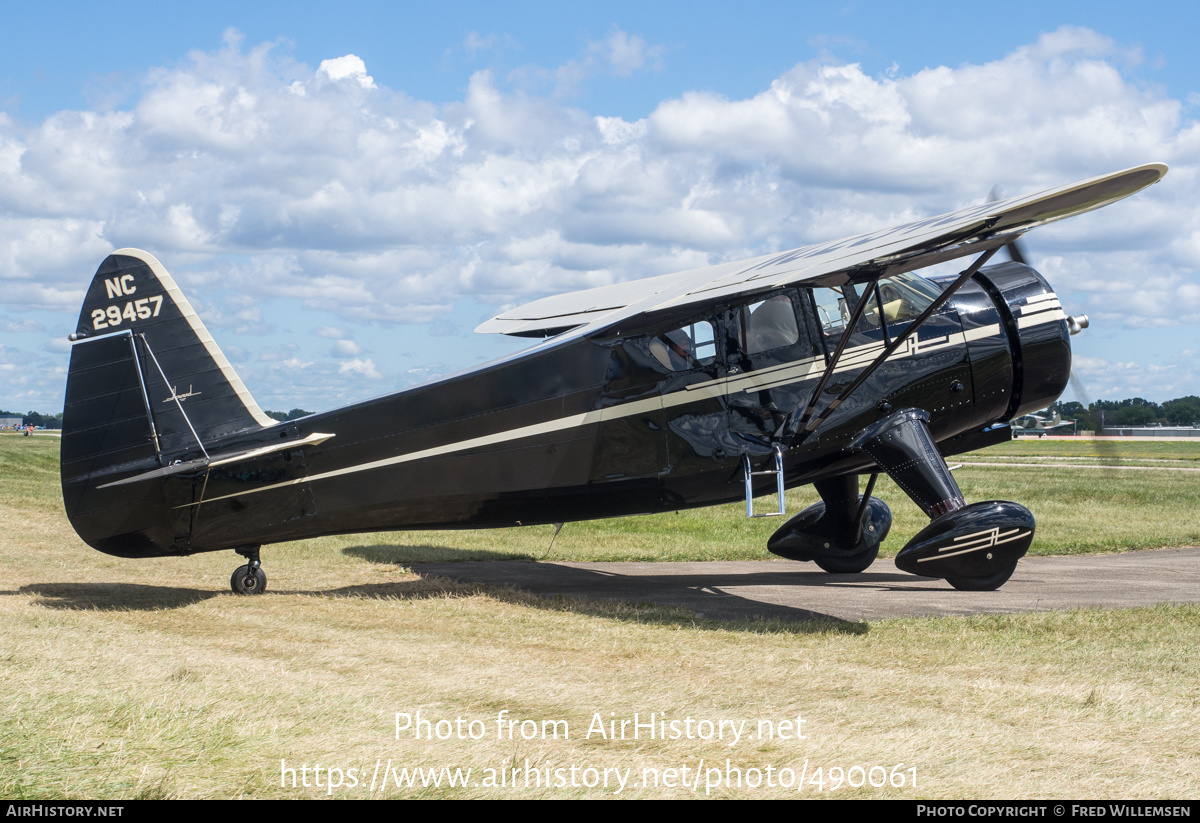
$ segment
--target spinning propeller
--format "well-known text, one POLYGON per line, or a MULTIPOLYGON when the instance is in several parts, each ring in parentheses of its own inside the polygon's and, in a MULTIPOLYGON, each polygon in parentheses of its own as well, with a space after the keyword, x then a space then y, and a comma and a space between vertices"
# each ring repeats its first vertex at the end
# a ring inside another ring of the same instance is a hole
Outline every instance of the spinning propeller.
MULTIPOLYGON (((1024 265, 1030 265, 1023 240, 1018 236, 1003 247, 1011 261, 1024 265)), ((1093 400, 1075 371, 1073 362, 1068 380, 1074 392, 1084 406, 1090 408, 1093 400)), ((1075 336, 1091 325, 1087 314, 1081 314, 1077 316, 1067 315, 1066 321, 1070 335, 1075 336)), ((1097 440, 1096 444, 1099 452, 1108 452, 1104 457, 1111 456, 1112 448, 1107 441, 1097 440)), ((994 202, 1002 198, 999 188, 994 186, 988 196, 988 202, 994 202)))

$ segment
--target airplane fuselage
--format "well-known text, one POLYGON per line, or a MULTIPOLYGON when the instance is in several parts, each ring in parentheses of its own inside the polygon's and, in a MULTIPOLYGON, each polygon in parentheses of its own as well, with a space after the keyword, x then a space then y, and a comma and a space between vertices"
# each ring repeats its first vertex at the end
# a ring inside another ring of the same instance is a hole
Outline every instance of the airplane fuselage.
MULTIPOLYGON (((76 498, 71 521, 89 544, 110 554, 144 557, 210 551, 348 532, 527 525, 656 512, 735 501, 744 495, 744 455, 757 467, 773 459, 780 433, 807 403, 843 332, 837 298, 854 292, 799 287, 782 289, 715 306, 641 317, 637 326, 610 328, 589 336, 562 335, 495 364, 348 407, 224 437, 204 461, 198 446, 131 459, 76 498), (169 466, 158 480, 119 484, 165 464, 169 466), (222 464, 221 455, 261 453, 222 464)), ((988 426, 1046 406, 1065 389, 1071 363, 1063 312, 1048 284, 1030 268, 1011 263, 983 269, 936 313, 808 438, 791 438, 783 452, 784 481, 789 488, 836 475, 876 470, 872 458, 846 446, 854 435, 897 408, 918 407, 930 413, 929 428, 944 455, 969 450, 1010 437, 1007 429, 986 431, 988 426)), ((901 298, 860 292, 856 298, 876 301, 852 336, 824 392, 830 399, 867 366, 913 317, 901 298)), ((186 410, 188 401, 173 391, 168 400, 186 410)))

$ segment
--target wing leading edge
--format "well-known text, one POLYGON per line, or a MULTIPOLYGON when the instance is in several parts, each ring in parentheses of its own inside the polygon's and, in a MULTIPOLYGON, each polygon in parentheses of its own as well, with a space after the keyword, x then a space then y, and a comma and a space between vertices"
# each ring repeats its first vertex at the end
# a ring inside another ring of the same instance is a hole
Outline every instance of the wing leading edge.
POLYGON ((805 283, 835 286, 881 274, 886 277, 1003 245, 1032 228, 1102 207, 1136 193, 1161 179, 1169 168, 1163 163, 1152 163, 1033 194, 985 204, 865 234, 740 261, 548 297, 502 313, 476 327, 476 332, 540 337, 587 325, 607 325, 633 315, 805 283))

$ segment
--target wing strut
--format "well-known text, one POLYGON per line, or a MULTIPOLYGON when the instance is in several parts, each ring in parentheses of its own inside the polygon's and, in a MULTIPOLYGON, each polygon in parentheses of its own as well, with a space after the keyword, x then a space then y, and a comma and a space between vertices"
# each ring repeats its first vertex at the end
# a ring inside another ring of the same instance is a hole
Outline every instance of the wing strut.
MULTIPOLYGON (((867 296, 874 293, 881 276, 875 276, 863 291, 862 297, 857 301, 836 349, 819 381, 814 389, 810 399, 796 428, 797 432, 804 430, 809 421, 816 404, 828 381, 834 372, 851 336, 867 306, 870 301, 867 296)), ((796 442, 802 442, 809 432, 805 432, 804 436, 796 442)), ((788 427, 786 423, 781 429, 788 427)))
MULTIPOLYGON (((807 418, 836 362, 836 356, 840 354, 854 326, 848 324, 835 356, 827 368, 806 410, 805 419, 801 421, 794 445, 804 441, 890 356, 934 313, 944 305, 999 249, 993 248, 983 253, 936 299, 868 366, 816 417, 806 423, 807 418)), ((867 302, 860 299, 860 306, 867 302)), ((856 323, 858 307, 856 307, 856 323)))

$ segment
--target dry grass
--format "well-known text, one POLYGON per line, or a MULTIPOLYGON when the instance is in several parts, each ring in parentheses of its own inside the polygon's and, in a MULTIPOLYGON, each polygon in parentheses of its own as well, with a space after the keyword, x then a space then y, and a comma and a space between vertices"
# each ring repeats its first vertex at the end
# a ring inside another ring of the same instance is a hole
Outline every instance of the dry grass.
POLYGON ((1136 440, 1120 441, 1085 438, 1070 440, 1060 440, 1041 438, 1024 438, 997 445, 973 454, 963 459, 995 458, 1056 457, 1101 462, 1109 461, 1115 464, 1163 460, 1180 461, 1194 466, 1200 460, 1200 440, 1166 440, 1159 442, 1152 440, 1136 440))
MULTIPOLYGON (((0 439, 0 795, 7 797, 323 797, 327 789, 280 786, 280 764, 356 768, 359 786, 336 790, 334 796, 609 797, 614 789, 485 787, 483 770, 504 764, 629 769, 639 785, 645 769, 713 767, 800 768, 867 766, 916 768, 917 787, 838 789, 839 797, 1189 797, 1200 780, 1199 608, 1099 610, 983 618, 799 624, 703 622, 680 610, 533 598, 522 593, 422 579, 406 571, 389 536, 308 541, 267 551, 269 594, 240 599, 228 593, 228 574, 240 560, 229 553, 137 562, 106 557, 79 543, 59 510, 52 443, 0 439), (805 739, 788 741, 608 740, 583 738, 594 712, 621 719, 656 711, 671 719, 782 720, 803 716, 805 739), (473 787, 368 789, 376 761, 395 765, 473 768, 473 787), (421 710, 426 717, 488 722, 488 740, 396 740, 395 713, 421 710), (503 710, 515 719, 566 720, 570 740, 494 740, 495 717, 503 710)), ((689 797, 692 789, 629 785, 621 796, 689 797)), ((797 796, 795 790, 716 788, 714 796, 797 796)), ((502 552, 542 534, 534 530, 493 533, 502 552)), ((673 543, 672 533, 660 526, 644 539, 646 548, 673 543)), ((603 534, 613 547, 630 534, 627 520, 603 534)), ((817 795, 812 783, 799 796, 817 795)))

